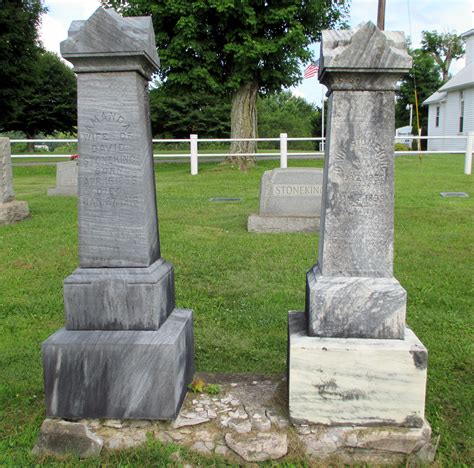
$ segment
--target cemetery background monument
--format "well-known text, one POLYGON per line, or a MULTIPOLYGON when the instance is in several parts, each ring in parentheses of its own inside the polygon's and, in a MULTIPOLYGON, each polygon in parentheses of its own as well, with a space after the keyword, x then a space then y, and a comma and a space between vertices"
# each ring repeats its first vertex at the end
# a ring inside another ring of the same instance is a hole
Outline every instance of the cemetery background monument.
MULTIPOLYGON (((328 87, 329 103, 328 142, 325 161, 318 263, 307 273, 306 312, 289 312, 289 410, 292 421, 297 424, 333 426, 397 427, 410 428, 404 432, 386 432, 386 441, 379 446, 368 443, 365 448, 387 448, 396 439, 399 445, 412 439, 411 449, 416 451, 416 444, 429 439, 429 427, 424 420, 425 391, 427 372, 427 349, 405 324, 406 292, 393 276, 393 205, 394 201, 393 172, 394 99, 397 82, 412 65, 403 33, 381 31, 369 22, 353 30, 323 31, 319 80, 328 87)), ((347 431, 332 435, 343 445, 350 445, 347 431)))
POLYGON ((13 188, 13 180, 11 160, 10 139, 4 137, 0 137, 0 226, 14 223, 28 217, 30 215, 27 202, 16 200, 13 188))
POLYGON ((77 196, 78 192, 78 161, 66 161, 64 162, 60 162, 56 164, 56 187, 48 188, 48 196, 77 196))
POLYGON ((175 308, 173 266, 161 258, 158 227, 148 94, 148 81, 159 65, 151 17, 122 18, 116 11, 99 8, 88 20, 72 22, 67 39, 61 43, 61 54, 73 64, 78 77, 79 193, 79 247, 80 267, 64 281, 65 327, 48 338, 42 346, 47 417, 63 418, 174 419, 177 415, 194 372, 192 311, 175 308))
POLYGON ((322 170, 311 168, 282 168, 267 171, 263 174, 260 187, 260 205, 259 214, 251 214, 248 219, 248 232, 308 232, 319 230, 322 186, 322 170))

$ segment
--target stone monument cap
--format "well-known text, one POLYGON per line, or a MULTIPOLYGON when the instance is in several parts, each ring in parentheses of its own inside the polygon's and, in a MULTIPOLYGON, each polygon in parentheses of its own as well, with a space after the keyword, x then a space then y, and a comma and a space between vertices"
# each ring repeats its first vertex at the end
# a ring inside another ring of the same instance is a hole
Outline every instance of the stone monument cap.
POLYGON ((407 51, 407 45, 404 33, 399 31, 381 31, 376 25, 370 22, 360 24, 351 30, 326 30, 322 31, 321 54, 321 64, 319 74, 319 80, 321 81, 326 72, 333 72, 365 73, 375 70, 383 70, 388 73, 403 73, 408 71, 412 64, 412 59, 407 51))
POLYGON ((75 65, 75 73, 98 71, 124 71, 131 70, 138 71, 147 77, 159 68, 160 63, 155 44, 155 39, 152 21, 151 17, 123 17, 114 10, 99 7, 87 21, 73 21, 68 32, 68 38, 60 43, 61 55, 75 65))

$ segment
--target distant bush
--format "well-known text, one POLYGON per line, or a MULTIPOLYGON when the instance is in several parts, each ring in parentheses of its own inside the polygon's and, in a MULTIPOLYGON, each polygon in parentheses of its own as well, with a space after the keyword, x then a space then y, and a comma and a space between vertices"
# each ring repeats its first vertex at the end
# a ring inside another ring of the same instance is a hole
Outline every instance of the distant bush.
POLYGON ((408 151, 409 149, 410 148, 406 145, 402 143, 395 143, 394 148, 395 151, 408 151))

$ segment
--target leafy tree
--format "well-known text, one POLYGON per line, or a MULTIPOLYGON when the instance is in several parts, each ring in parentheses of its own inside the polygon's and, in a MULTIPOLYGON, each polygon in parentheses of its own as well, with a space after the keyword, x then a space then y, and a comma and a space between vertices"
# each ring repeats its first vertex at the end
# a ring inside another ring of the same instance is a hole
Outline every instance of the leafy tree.
MULTIPOLYGON (((312 59, 308 46, 319 39, 321 30, 336 25, 347 11, 346 1, 336 2, 329 0, 309 0, 304 2, 284 0, 266 1, 256 0, 165 0, 158 2, 151 0, 102 0, 103 4, 113 7, 127 15, 152 15, 162 66, 160 73, 161 79, 188 91, 200 90, 230 93, 232 97, 231 116, 231 136, 244 138, 255 137, 257 128, 256 100, 259 93, 270 93, 295 84, 301 80, 299 65, 312 59)), ((253 152, 256 146, 251 143, 232 144, 232 152, 241 153, 253 152)), ((254 160, 241 157, 237 162, 244 167, 254 160)))
POLYGON ((165 83, 150 91, 150 106, 153 135, 161 137, 188 138, 190 134, 197 133, 200 137, 217 138, 229 138, 230 128, 230 100, 227 95, 212 93, 177 90, 165 83))
MULTIPOLYGON (((417 134, 415 111, 415 80, 416 82, 420 121, 420 128, 426 130, 428 123, 428 108, 421 105, 423 101, 437 91, 442 84, 439 67, 432 56, 422 49, 408 50, 413 59, 413 65, 410 71, 402 79, 400 88, 397 93, 397 100, 395 108, 396 120, 396 128, 409 124, 409 112, 407 105, 413 105, 414 118, 413 127, 413 133, 417 134)), ((426 134, 425 130, 422 134, 426 134)))
POLYGON ((462 57, 465 52, 462 39, 460 36, 454 33, 439 33, 436 31, 422 31, 422 49, 431 54, 441 70, 443 83, 449 79, 449 70, 452 60, 462 57))
POLYGON ((28 138, 34 138, 38 133, 51 134, 57 131, 68 132, 75 128, 77 119, 76 96, 76 79, 74 73, 54 53, 42 51, 38 54, 37 59, 30 70, 33 79, 29 83, 28 88, 24 89, 16 104, 17 108, 14 118, 9 122, 4 122, 4 129, 9 130, 22 130, 28 138))
POLYGON ((39 53, 38 44, 38 34, 37 29, 40 23, 40 16, 45 10, 41 0, 0 0, 0 88, 0 131, 8 130, 9 122, 16 119, 17 114, 21 113, 24 103, 24 92, 33 86, 34 76, 32 72, 39 53))
MULTIPOLYGON (((287 133, 289 137, 305 137, 312 136, 313 122, 319 113, 314 105, 309 103, 302 98, 294 96, 288 91, 270 94, 257 100, 258 118, 258 133, 260 137, 267 138, 278 137, 280 133, 287 133)), ((310 149, 314 146, 308 141, 298 145, 299 149, 304 148, 310 149)), ((266 146, 274 146, 278 147, 279 144, 266 146)))

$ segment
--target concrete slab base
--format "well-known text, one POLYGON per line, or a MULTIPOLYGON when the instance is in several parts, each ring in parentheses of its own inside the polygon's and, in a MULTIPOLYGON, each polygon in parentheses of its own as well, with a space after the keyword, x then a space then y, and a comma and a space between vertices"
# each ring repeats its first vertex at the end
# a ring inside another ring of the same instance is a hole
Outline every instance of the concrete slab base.
POLYGON ((73 419, 92 418, 171 420, 176 418, 194 372, 193 318, 191 310, 175 309, 158 331, 72 331, 61 329, 46 340, 42 346, 46 411, 48 417, 73 419))
MULTIPOLYGON (((300 462, 305 456, 311 461, 321 462, 326 466, 363 463, 371 465, 380 464, 396 464, 408 461, 416 463, 429 463, 434 459, 436 444, 432 443, 430 426, 425 421, 421 428, 403 428, 390 426, 372 427, 305 425, 290 425, 288 418, 286 378, 280 375, 236 374, 212 374, 200 373, 195 376, 208 384, 217 384, 220 390, 218 394, 188 392, 177 419, 172 423, 146 420, 108 420, 88 419, 72 422, 59 419, 47 419, 42 427, 34 454, 41 455, 55 453, 60 456, 69 451, 84 457, 91 456, 91 450, 102 446, 109 450, 119 450, 144 445, 150 436, 162 442, 182 446, 204 455, 221 457, 227 462, 241 466, 265 460, 280 460, 291 465, 300 462)), ((189 458, 177 449, 170 457, 177 465, 196 464, 196 460, 192 454, 189 458)))
POLYGON ((425 395, 427 372, 427 350, 416 336, 408 327, 405 331, 405 340, 384 339, 330 338, 310 337, 307 333, 307 322, 304 312, 289 312, 289 412, 291 421, 301 424, 310 424, 337 425, 422 427, 424 418, 425 395))
POLYGON ((247 228, 249 232, 270 233, 280 233, 303 232, 314 232, 319 230, 320 222, 320 217, 295 217, 283 216, 279 217, 267 216, 260 216, 256 214, 251 214, 248 218, 247 228))
POLYGON ((0 226, 3 225, 14 224, 12 223, 18 222, 30 216, 28 205, 26 201, 15 200, 5 203, 0 203, 0 226))

